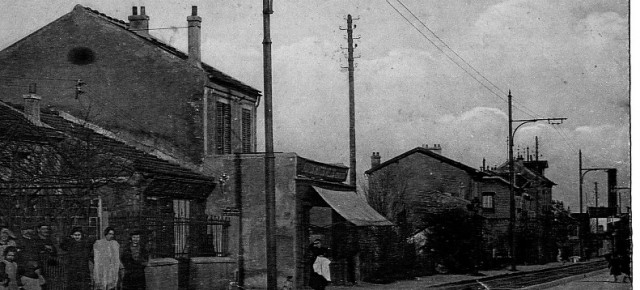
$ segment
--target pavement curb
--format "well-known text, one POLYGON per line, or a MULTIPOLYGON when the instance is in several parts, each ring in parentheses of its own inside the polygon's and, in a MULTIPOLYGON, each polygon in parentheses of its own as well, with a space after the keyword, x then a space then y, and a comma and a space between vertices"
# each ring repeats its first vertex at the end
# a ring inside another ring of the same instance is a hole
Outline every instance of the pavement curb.
POLYGON ((544 283, 527 287, 521 288, 519 289, 524 290, 538 290, 545 289, 564 284, 574 281, 589 277, 590 276, 602 274, 607 273, 610 269, 606 268, 598 270, 594 271, 575 275, 544 283))

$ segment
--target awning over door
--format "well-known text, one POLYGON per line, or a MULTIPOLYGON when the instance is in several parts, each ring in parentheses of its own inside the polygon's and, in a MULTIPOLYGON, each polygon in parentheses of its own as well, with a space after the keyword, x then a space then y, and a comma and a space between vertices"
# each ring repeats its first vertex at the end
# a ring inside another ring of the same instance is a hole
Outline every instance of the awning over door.
POLYGON ((330 190, 315 186, 313 186, 314 190, 323 198, 325 202, 339 214, 347 220, 357 226, 391 226, 394 224, 388 220, 371 207, 364 198, 351 191, 338 191, 330 190))

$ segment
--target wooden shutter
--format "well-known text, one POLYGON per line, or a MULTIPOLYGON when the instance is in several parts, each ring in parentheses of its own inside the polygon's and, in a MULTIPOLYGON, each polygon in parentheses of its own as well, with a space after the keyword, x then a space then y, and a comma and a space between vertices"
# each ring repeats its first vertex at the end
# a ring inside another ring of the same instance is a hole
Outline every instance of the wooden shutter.
POLYGON ((231 105, 221 102, 216 102, 216 134, 215 141, 216 149, 216 154, 231 154, 231 105))
POLYGON ((252 148, 252 110, 244 108, 242 110, 242 153, 248 153, 253 151, 252 148))

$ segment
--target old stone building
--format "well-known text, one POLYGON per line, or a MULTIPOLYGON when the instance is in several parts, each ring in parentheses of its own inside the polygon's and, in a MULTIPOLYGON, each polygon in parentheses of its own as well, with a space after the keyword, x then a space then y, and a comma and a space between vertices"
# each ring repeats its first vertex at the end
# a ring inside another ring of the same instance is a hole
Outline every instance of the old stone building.
MULTIPOLYGON (((16 231, 32 229, 39 224, 51 225, 55 247, 67 237, 67 233, 74 227, 81 227, 88 241, 101 238, 102 229, 108 225, 115 228, 118 242, 125 245, 131 231, 139 231, 142 235, 152 258, 173 257, 177 254, 186 255, 217 255, 204 251, 217 242, 197 232, 188 233, 187 228, 198 226, 205 229, 209 226, 206 219, 198 224, 187 221, 182 225, 173 223, 174 209, 185 203, 192 203, 190 210, 196 215, 204 215, 205 200, 216 186, 215 179, 165 160, 127 144, 112 133, 91 123, 76 118, 64 112, 39 109, 40 96, 32 93, 24 95, 25 105, 11 104, 0 101, 0 189, 0 220, 2 224, 16 231)), ((65 253, 61 252, 57 258, 58 263, 44 265, 44 271, 50 289, 64 289, 67 280, 64 269, 65 253)), ((223 223, 217 224, 221 226, 229 226, 223 223)))
POLYGON ((25 91, 24 86, 31 82, 38 83, 38 93, 43 96, 42 106, 55 108, 90 121, 113 132, 123 139, 132 140, 167 153, 167 157, 186 165, 200 165, 205 156, 238 152, 250 152, 255 150, 255 122, 256 108, 260 95, 259 91, 201 61, 201 47, 200 32, 203 21, 193 6, 192 15, 184 16, 188 34, 188 53, 184 53, 154 37, 147 29, 152 22, 144 7, 134 7, 128 23, 83 6, 77 5, 73 10, 8 47, 0 52, 0 75, 15 76, 16 86, 1 86, 0 90, 5 101, 21 103, 20 97, 25 91), (59 87, 69 87, 63 91, 59 87))

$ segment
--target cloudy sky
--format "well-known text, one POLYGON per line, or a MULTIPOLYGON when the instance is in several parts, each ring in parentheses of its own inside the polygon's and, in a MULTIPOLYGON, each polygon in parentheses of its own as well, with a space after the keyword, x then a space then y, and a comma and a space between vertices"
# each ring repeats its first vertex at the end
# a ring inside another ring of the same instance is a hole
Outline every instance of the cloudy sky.
MULTIPOLYGON (((422 144, 441 144, 445 156, 477 168, 481 166, 484 157, 491 166, 506 162, 508 126, 506 94, 510 89, 514 98, 514 119, 568 117, 560 126, 540 122, 523 126, 515 135, 516 149, 534 148, 534 137, 539 136, 541 158, 549 161, 548 177, 558 184, 553 195, 578 212, 578 149, 582 149, 584 167, 614 167, 619 169, 619 186, 630 186, 629 14, 629 2, 619 0, 475 0, 441 1, 437 0, 285 1, 275 0, 272 28, 274 130, 276 151, 294 152, 320 161, 349 163, 348 132, 348 74, 342 67, 347 66, 345 30, 347 13, 357 18, 354 35, 361 37, 357 40, 355 81, 358 164, 359 179, 370 164, 371 151, 379 151, 384 161, 422 144), (405 20, 393 7, 410 20, 405 20)), ((126 21, 132 6, 145 6, 150 19, 150 28, 184 27, 192 5, 197 5, 202 19, 203 61, 258 89, 263 90, 262 57, 262 1, 248 0, 223 1, 141 0, 137 1, 59 0, 53 1, 23 0, 18 2, 2 1, 0 5, 0 50, 70 11, 77 3, 126 21)), ((186 29, 151 30, 152 35, 186 52, 186 29)), ((606 174, 592 171, 586 175, 585 188, 589 205, 594 203, 593 182, 600 182, 600 203, 605 202, 606 174)), ((259 140, 263 137, 263 125, 260 121, 259 140)))

